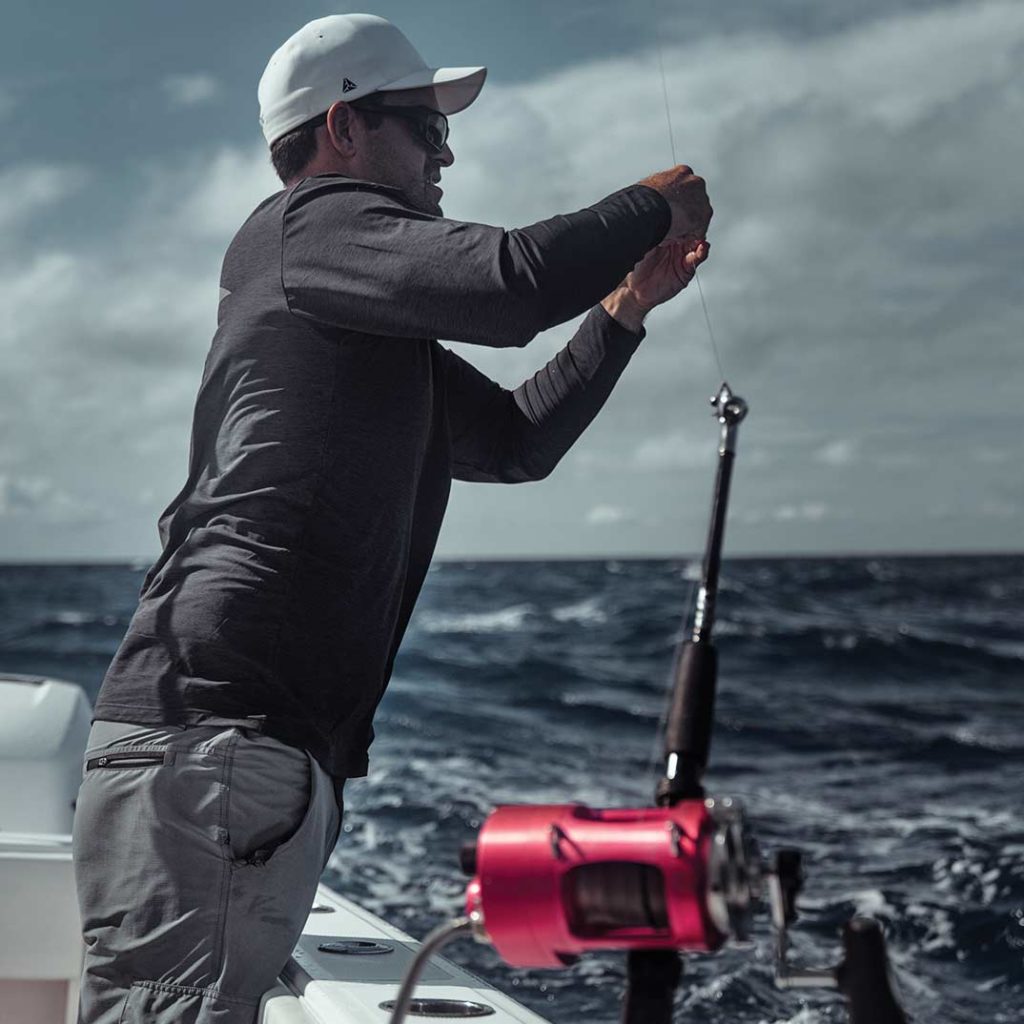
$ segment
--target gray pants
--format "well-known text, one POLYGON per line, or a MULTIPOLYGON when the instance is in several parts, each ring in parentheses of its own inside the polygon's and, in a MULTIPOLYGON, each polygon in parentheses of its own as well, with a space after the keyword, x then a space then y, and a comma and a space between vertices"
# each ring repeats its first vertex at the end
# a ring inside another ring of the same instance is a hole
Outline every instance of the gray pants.
POLYGON ((309 754, 226 719, 211 719, 197 727, 162 727, 96 722, 90 735, 73 827, 74 866, 86 950, 81 989, 79 1024, 254 1024, 262 994, 273 985, 299 937, 341 826, 341 789, 309 754))

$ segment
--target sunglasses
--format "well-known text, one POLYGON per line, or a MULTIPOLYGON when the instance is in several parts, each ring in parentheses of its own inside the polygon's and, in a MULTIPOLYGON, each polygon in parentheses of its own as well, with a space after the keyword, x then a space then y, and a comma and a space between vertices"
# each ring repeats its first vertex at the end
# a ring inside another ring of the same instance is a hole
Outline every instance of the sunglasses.
MULTIPOLYGON (((449 135, 448 119, 444 114, 425 106, 391 106, 355 101, 350 104, 354 109, 372 111, 385 115, 398 117, 414 122, 417 128, 417 133, 421 140, 431 149, 437 152, 443 151, 449 135)), ((326 112, 307 123, 312 126, 326 123, 326 112)))
POLYGON ((417 127, 420 138, 432 149, 438 152, 443 150, 449 136, 449 126, 447 116, 429 107, 423 106, 395 106, 356 102, 352 104, 356 109, 369 110, 389 116, 396 116, 413 122, 417 127))

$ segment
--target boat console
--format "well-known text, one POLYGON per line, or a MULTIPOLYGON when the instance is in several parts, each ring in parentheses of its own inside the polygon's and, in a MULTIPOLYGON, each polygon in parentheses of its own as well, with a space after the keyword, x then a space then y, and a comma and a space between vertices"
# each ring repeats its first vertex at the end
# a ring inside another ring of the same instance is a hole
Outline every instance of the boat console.
POLYGON ((0 918, 0 1001, 4 1019, 23 1024, 73 1024, 77 1016, 78 982, 82 965, 82 945, 71 858, 71 827, 75 800, 81 776, 81 762, 90 725, 90 706, 80 686, 34 676, 6 676, 0 684, 0 887, 4 910, 0 918))

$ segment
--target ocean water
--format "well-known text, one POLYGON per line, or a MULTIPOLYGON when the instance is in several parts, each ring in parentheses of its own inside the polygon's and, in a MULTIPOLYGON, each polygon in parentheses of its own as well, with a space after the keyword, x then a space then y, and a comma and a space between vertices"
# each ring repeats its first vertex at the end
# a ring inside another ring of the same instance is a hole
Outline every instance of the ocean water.
MULTIPOLYGON (((835 962, 840 924, 858 911, 883 921, 904 1002, 918 1022, 1024 1021, 1024 556, 992 557, 738 560, 725 563, 716 634, 720 665, 716 731, 706 783, 710 793, 741 798, 763 849, 794 845, 804 850, 806 881, 794 943, 795 959, 806 965, 835 962)), ((433 566, 378 717, 370 777, 348 783, 345 828, 324 880, 417 937, 460 911, 464 885, 456 855, 497 803, 582 801, 593 806, 647 806, 657 777, 652 758, 674 652, 699 571, 692 562, 663 561, 441 563, 433 566)), ((0 670, 44 674, 80 682, 93 697, 134 607, 142 567, 0 567, 0 670)), ((845 1012, 831 994, 777 992, 772 984, 767 916, 759 917, 756 949, 687 957, 676 1021, 731 1023, 843 1021, 845 1012)), ((617 1019, 624 975, 621 955, 594 955, 560 972, 510 970, 488 948, 463 941, 447 954, 557 1023, 610 1024, 617 1019)))

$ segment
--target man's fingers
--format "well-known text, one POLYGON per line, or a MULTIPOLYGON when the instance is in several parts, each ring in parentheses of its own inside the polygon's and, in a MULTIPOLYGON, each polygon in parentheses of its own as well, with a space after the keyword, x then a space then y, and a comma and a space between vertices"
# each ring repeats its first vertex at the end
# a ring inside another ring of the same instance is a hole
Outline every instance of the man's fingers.
POLYGON ((659 192, 671 208, 672 218, 667 234, 670 238, 690 243, 698 241, 706 234, 713 212, 708 199, 706 183, 689 165, 681 164, 668 170, 655 173, 643 179, 640 183, 659 192))
POLYGON ((700 240, 695 247, 686 252, 683 261, 688 268, 694 269, 707 258, 709 251, 709 243, 705 240, 700 240))

